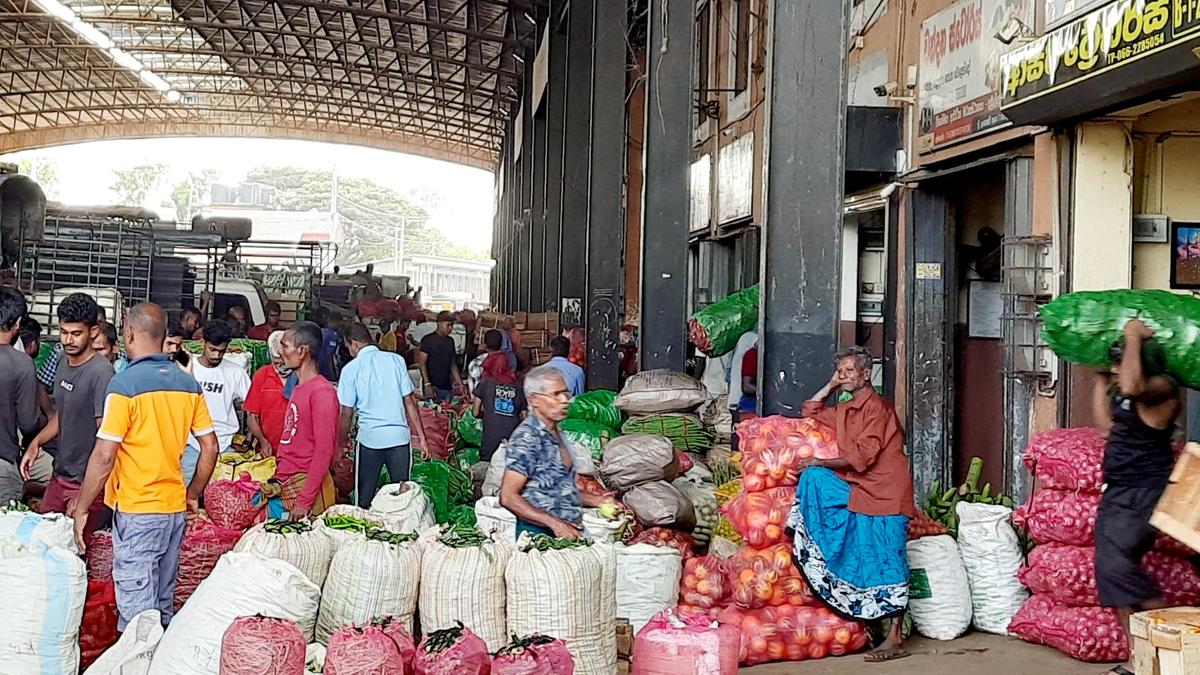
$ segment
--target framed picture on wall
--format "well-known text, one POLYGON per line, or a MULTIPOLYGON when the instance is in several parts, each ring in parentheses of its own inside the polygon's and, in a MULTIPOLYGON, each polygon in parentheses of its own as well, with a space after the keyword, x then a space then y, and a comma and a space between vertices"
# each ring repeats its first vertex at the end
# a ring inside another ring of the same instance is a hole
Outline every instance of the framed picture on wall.
POLYGON ((1176 289, 1200 289, 1200 223, 1194 222, 1173 222, 1171 230, 1171 253, 1170 286, 1176 289))

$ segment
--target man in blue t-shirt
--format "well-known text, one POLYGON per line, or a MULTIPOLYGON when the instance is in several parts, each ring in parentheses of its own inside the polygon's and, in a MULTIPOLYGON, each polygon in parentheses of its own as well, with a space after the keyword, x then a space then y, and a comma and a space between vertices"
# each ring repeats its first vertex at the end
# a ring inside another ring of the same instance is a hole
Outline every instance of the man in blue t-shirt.
POLYGON ((343 340, 341 332, 342 316, 338 311, 328 312, 321 311, 325 314, 322 323, 322 350, 317 364, 321 375, 331 382, 337 381, 340 370, 339 365, 339 354, 343 345, 343 340))

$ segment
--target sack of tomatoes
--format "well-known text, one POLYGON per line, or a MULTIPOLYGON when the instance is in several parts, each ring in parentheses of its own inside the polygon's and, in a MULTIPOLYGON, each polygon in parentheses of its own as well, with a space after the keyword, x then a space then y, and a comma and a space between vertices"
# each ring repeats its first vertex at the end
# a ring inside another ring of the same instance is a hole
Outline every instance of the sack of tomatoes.
POLYGON ((780 416, 748 419, 737 425, 744 489, 748 492, 756 492, 781 486, 796 485, 801 462, 810 458, 832 459, 840 456, 834 430, 810 418, 797 419, 780 416))
POLYGON ((747 546, 742 547, 735 556, 728 561, 732 599, 737 606, 748 609, 789 604, 794 606, 819 605, 815 600, 807 584, 794 564, 789 544, 779 544, 763 549, 757 549, 747 546))
POLYGON ((772 661, 798 661, 845 655, 859 650, 868 644, 868 636, 865 624, 841 618, 825 607, 798 606, 786 604, 749 610, 731 606, 720 613, 717 621, 738 626, 742 635, 739 660, 742 665, 751 666, 772 661))
POLYGON ((695 555, 694 541, 691 534, 665 527, 653 527, 644 530, 631 537, 627 543, 631 545, 641 543, 674 548, 679 551, 682 557, 686 560, 695 555))
POLYGON ((785 530, 788 516, 795 501, 795 487, 785 486, 757 492, 746 492, 726 504, 721 511, 745 542, 754 548, 761 548, 788 541, 785 530))
POLYGON ((728 574, 729 561, 711 555, 691 558, 685 561, 680 585, 679 604, 695 612, 704 613, 717 608, 723 608, 727 603, 731 590, 728 574))

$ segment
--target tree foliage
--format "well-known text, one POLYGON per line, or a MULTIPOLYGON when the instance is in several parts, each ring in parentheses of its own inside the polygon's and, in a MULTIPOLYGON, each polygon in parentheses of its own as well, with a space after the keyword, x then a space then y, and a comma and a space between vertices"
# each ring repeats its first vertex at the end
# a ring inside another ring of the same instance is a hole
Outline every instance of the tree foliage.
POLYGON ((140 207, 144 205, 147 198, 161 183, 169 167, 165 164, 142 164, 125 169, 113 170, 114 180, 110 188, 117 196, 121 205, 140 207))
POLYGON ((197 172, 190 172, 187 178, 176 184, 172 191, 171 198, 176 210, 176 218, 178 222, 189 222, 203 204, 205 195, 220 175, 220 171, 215 169, 205 169, 197 172))
MULTIPOLYGON (((451 243, 440 231, 428 225, 429 215, 425 209, 393 190, 361 177, 339 177, 337 185, 337 212, 344 231, 343 243, 338 252, 338 263, 345 267, 394 258, 399 247, 407 254, 445 255, 486 261, 488 254, 451 243)), ((252 169, 245 180, 272 186, 276 189, 276 200, 281 208, 298 211, 330 211, 333 194, 333 175, 332 171, 305 169, 294 167, 264 167, 252 169)))
POLYGON ((57 167, 54 161, 45 157, 36 156, 32 158, 21 159, 18 164, 18 171, 22 174, 29 177, 38 183, 47 198, 55 200, 58 196, 58 182, 57 167))

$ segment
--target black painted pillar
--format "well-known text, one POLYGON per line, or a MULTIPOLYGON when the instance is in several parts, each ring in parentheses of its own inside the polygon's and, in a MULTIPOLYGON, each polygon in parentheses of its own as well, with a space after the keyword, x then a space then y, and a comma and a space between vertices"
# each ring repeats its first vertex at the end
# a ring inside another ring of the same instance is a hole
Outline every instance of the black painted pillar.
POLYGON ((615 0, 595 0, 595 18, 593 31, 594 73, 591 94, 591 171, 587 261, 587 383, 589 389, 617 389, 619 377, 619 333, 623 315, 623 258, 625 223, 623 192, 625 160, 625 100, 627 56, 626 41, 626 3, 615 0))
POLYGON ((691 156, 691 118, 695 99, 692 80, 694 19, 691 3, 671 3, 667 0, 651 0, 648 27, 645 109, 643 218, 641 235, 640 362, 642 369, 665 368, 682 372, 686 356, 688 229, 690 200, 689 171, 691 156))
MULTIPOLYGON (((516 148, 514 141, 515 120, 509 118, 505 142, 506 150, 504 170, 506 178, 504 208, 502 214, 501 230, 503 234, 502 248, 500 254, 503 266, 503 292, 501 308, 506 312, 513 311, 515 300, 515 243, 514 215, 519 199, 519 187, 517 167, 515 160, 516 148)), ((512 112, 516 114, 515 108, 512 112)))
POLYGON ((525 64, 523 85, 521 94, 522 108, 522 146, 520 150, 520 162, 521 186, 519 207, 517 211, 517 224, 519 235, 518 267, 516 311, 529 311, 531 304, 530 284, 532 257, 532 210, 534 177, 534 170, 536 163, 534 141, 535 135, 532 104, 532 77, 535 52, 532 48, 524 52, 525 64))
POLYGON ((845 151, 846 89, 846 39, 850 2, 798 2, 794 0, 772 0, 767 29, 770 39, 767 96, 767 203, 763 244, 762 304, 760 324, 760 403, 763 414, 799 415, 804 401, 827 382, 833 369, 838 336, 845 151))
POLYGON ((928 495, 934 481, 946 481, 951 476, 952 466, 954 391, 953 387, 954 331, 958 309, 957 275, 954 252, 955 228, 953 211, 945 196, 924 186, 910 193, 906 270, 908 319, 907 344, 910 389, 907 440, 913 471, 915 495, 928 495))
POLYGON ((564 139, 562 146, 562 189, 560 214, 561 226, 559 282, 560 325, 565 328, 583 327, 585 323, 584 301, 587 285, 587 253, 591 148, 591 100, 593 65, 593 32, 595 0, 571 0, 568 14, 567 69, 565 94, 564 139))
POLYGON ((559 311, 560 264, 562 229, 563 154, 564 118, 566 107, 566 84, 568 61, 567 26, 563 19, 566 0, 551 0, 548 54, 548 80, 544 103, 545 113, 546 140, 544 158, 544 270, 544 308, 549 311, 559 311))

